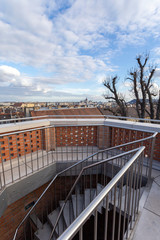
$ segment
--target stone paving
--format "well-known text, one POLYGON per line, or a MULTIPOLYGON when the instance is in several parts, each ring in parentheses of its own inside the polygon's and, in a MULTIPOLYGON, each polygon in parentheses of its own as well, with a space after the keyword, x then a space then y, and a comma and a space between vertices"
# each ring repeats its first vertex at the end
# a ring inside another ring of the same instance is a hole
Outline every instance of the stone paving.
POLYGON ((150 191, 148 191, 148 196, 144 205, 143 209, 141 210, 141 214, 137 223, 134 234, 132 240, 159 240, 160 238, 160 171, 153 170, 152 175, 154 177, 152 185, 150 191))

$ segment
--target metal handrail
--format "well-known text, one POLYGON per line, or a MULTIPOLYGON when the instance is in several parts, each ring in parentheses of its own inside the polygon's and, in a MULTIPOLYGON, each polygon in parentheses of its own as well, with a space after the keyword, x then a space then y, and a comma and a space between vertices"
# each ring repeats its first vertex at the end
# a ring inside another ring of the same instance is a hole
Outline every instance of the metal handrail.
POLYGON ((16 239, 16 237, 18 230, 24 222, 28 217, 29 215, 36 206, 41 199, 49 188, 51 186, 58 176, 62 174, 76 166, 77 166, 82 163, 86 161, 90 158, 94 157, 94 156, 99 154, 100 153, 107 151, 108 151, 125 146, 131 145, 132 144, 136 144, 136 143, 145 141, 150 139, 155 138, 155 137, 158 133, 159 132, 155 132, 153 135, 142 139, 136 140, 131 142, 116 146, 112 147, 102 150, 100 150, 97 152, 82 160, 63 170, 57 174, 55 176, 51 181, 44 191, 38 199, 35 204, 34 204, 26 215, 16 229, 13 239, 14 240, 16 239))
POLYGON ((154 119, 140 118, 128 117, 122 116, 108 115, 104 115, 106 119, 107 118, 113 118, 120 119, 124 119, 128 120, 126 119, 131 120, 129 119, 133 120, 147 122, 156 122, 160 123, 160 120, 154 119))
POLYGON ((104 118, 106 116, 104 115, 100 114, 102 115, 50 115, 38 116, 32 117, 18 118, 6 119, 0 120, 0 123, 3 122, 1 123, 6 122, 10 122, 8 123, 13 122, 18 122, 19 120, 19 122, 23 121, 21 122, 28 120, 28 121, 31 120, 32 122, 32 119, 38 119, 36 118, 41 119, 45 119, 53 117, 53 118, 62 117, 60 118, 69 117, 79 117, 77 116, 84 117, 100 117, 104 118))
POLYGON ((137 152, 124 166, 115 176, 107 185, 96 197, 74 221, 62 234, 58 239, 59 240, 68 240, 72 238, 75 234, 80 229, 98 206, 103 200, 106 196, 117 183, 120 179, 127 171, 140 155, 144 150, 145 148, 144 146, 137 149, 136 150, 137 152))
POLYGON ((138 150, 140 148, 136 148, 136 149, 131 150, 127 152, 123 153, 117 155, 103 160, 99 162, 94 163, 87 166, 83 167, 74 183, 66 198, 67 199, 65 199, 58 216, 53 229, 51 234, 49 240, 51 240, 56 227, 58 222, 60 218, 67 201, 68 201, 68 200, 73 192, 75 188, 75 187, 82 175, 85 170, 102 164, 105 163, 107 163, 114 160, 114 159, 119 158, 134 152, 138 150))
POLYGON ((77 118, 78 116, 83 117, 99 117, 107 119, 108 118, 122 119, 123 121, 123 119, 128 120, 133 120, 147 122, 155 122, 160 123, 160 120, 154 119, 141 118, 129 117, 120 116, 110 115, 45 115, 43 116, 28 117, 22 118, 8 119, 0 120, 0 124, 4 122, 14 122, 29 121, 33 119, 33 120, 38 118, 39 119, 43 119, 52 118, 50 117, 54 118, 61 117, 59 118, 70 117, 75 117, 77 118))

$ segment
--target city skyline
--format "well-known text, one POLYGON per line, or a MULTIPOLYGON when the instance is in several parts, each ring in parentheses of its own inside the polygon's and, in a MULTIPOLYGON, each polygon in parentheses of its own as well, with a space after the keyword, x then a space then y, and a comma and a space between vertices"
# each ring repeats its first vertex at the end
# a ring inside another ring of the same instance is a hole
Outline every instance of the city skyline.
POLYGON ((1 32, 0 47, 0 102, 5 101, 48 101, 52 102, 65 101, 79 101, 85 98, 95 101, 105 101, 103 95, 105 92, 105 88, 102 84, 104 79, 117 74, 121 79, 118 85, 118 90, 126 94, 126 99, 131 99, 128 82, 124 82, 128 70, 136 65, 135 58, 137 54, 150 53, 150 62, 157 65, 157 70, 155 76, 155 86, 160 88, 160 24, 160 9, 158 0, 152 0, 116 1, 106 0, 97 1, 71 0, 66 1, 40 0, 31 1, 22 0, 0 0, 0 28, 1 32))

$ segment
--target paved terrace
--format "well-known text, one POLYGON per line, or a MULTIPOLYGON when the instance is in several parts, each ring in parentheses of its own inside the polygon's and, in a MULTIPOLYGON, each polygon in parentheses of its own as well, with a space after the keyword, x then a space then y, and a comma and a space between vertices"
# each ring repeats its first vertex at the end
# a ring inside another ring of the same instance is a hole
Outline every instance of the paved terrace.
POLYGON ((151 188, 149 186, 145 191, 143 197, 145 200, 142 199, 142 203, 140 213, 139 219, 136 225, 135 230, 133 233, 132 238, 134 240, 159 240, 160 238, 160 171, 154 170, 153 170, 152 174, 153 178, 153 182, 151 188))

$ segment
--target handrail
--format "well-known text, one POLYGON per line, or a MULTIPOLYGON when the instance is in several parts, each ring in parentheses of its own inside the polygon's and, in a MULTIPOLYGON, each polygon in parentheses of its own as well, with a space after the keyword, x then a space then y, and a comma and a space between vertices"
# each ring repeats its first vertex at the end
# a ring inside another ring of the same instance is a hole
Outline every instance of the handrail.
POLYGON ((10 122, 8 123, 13 122, 28 121, 33 119, 33 120, 38 118, 39 119, 43 119, 52 118, 50 117, 54 118, 61 117, 59 118, 70 117, 75 117, 77 118, 78 116, 83 117, 99 117, 107 119, 107 118, 124 119, 129 120, 133 120, 147 122, 155 122, 160 123, 160 120, 154 119, 140 118, 130 117, 120 116, 110 115, 106 115, 100 114, 102 115, 50 115, 38 116, 30 117, 20 118, 16 118, 6 119, 0 120, 0 124, 4 122, 10 122))
POLYGON ((141 121, 152 122, 156 122, 160 123, 160 120, 154 119, 141 118, 129 117, 121 116, 109 115, 105 115, 104 114, 105 118, 110 118, 123 119, 127 119, 125 120, 130 119, 128 120, 132 119, 131 120, 141 121))
MULTIPOLYGON (((42 127, 37 127, 23 130, 15 131, 16 132, 12 131, 14 132, 4 133, 0 134, 0 138, 1 137, 9 136, 14 134, 17 135, 15 134, 25 133, 27 132, 39 130, 48 128, 57 127, 66 126, 66 123, 65 125, 63 124, 56 125, 52 124, 53 125, 50 125, 42 127)), ((146 130, 148 131, 144 130, 143 129, 143 132, 151 133, 155 133, 154 131, 146 130)), ((90 124, 90 126, 98 126, 101 124, 90 124)), ((141 129, 136 129, 136 131, 138 131, 142 132, 142 131, 141 129)), ((128 128, 126 129, 135 130, 132 128, 128 128)), ((71 124, 70 124, 69 126, 76 126, 71 124)), ((82 126, 82 124, 78 125, 81 126, 82 126)), ((87 126, 89 125, 88 123, 87 126)), ((158 135, 158 132, 157 133, 158 135)))
POLYGON ((94 163, 87 166, 83 167, 75 181, 65 200, 64 201, 63 205, 62 206, 56 221, 53 229, 50 236, 49 240, 51 240, 56 227, 61 215, 66 204, 66 203, 71 195, 75 187, 82 175, 85 170, 102 164, 105 163, 109 162, 117 158, 122 157, 129 154, 134 152, 138 150, 140 148, 136 148, 136 149, 131 150, 127 152, 123 153, 117 155, 103 160, 99 162, 94 163))
POLYGON ((86 221, 97 207, 103 200, 109 192, 117 183, 120 179, 126 172, 136 160, 144 150, 145 148, 144 146, 137 149, 135 150, 139 150, 135 154, 124 166, 115 176, 99 194, 93 200, 74 221, 62 234, 58 239, 59 240, 67 240, 71 239, 74 235, 86 221))
POLYGON ((26 215, 16 229, 13 239, 14 240, 16 239, 16 237, 18 230, 24 222, 28 217, 29 215, 36 206, 41 199, 49 188, 51 186, 58 176, 62 174, 76 166, 77 166, 82 163, 86 161, 90 158, 94 157, 94 156, 99 154, 100 153, 107 151, 108 151, 125 146, 127 146, 131 144, 135 144, 136 143, 145 141, 150 139, 155 138, 155 137, 158 133, 159 132, 155 132, 153 135, 142 139, 136 140, 131 142, 116 146, 102 150, 100 150, 97 152, 82 160, 63 170, 57 174, 55 176, 48 185, 44 191, 41 195, 37 200, 35 204, 34 204, 26 215))
POLYGON ((16 118, 6 119, 0 120, 0 124, 4 122, 10 122, 8 123, 12 122, 16 122, 21 121, 19 122, 23 121, 21 122, 28 120, 28 121, 31 120, 32 122, 32 119, 38 119, 36 118, 41 119, 43 119, 52 118, 50 117, 54 118, 61 117, 59 118, 70 117, 79 117, 77 116, 84 117, 98 117, 105 118, 105 115, 101 114, 102 115, 50 115, 38 116, 30 117, 20 118, 16 118))

